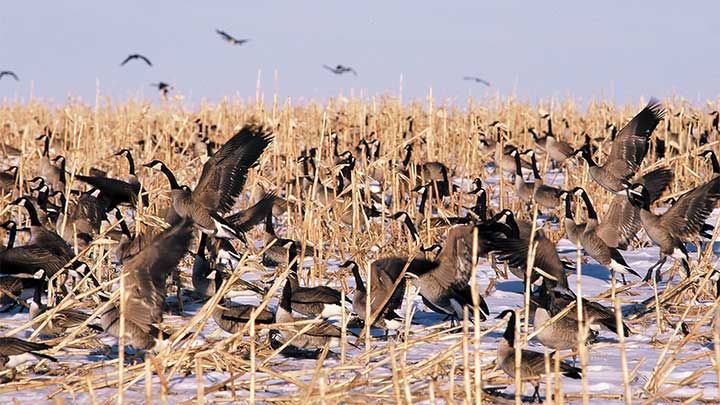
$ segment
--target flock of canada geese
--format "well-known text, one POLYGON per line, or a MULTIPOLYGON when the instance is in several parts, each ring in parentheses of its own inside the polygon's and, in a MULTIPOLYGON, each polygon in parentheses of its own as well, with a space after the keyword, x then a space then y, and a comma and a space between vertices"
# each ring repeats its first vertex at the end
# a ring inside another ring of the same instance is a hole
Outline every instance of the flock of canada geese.
MULTIPOLYGON (((270 127, 248 123, 219 148, 209 137, 208 126, 199 123, 198 143, 181 148, 184 153, 204 152, 206 158, 193 188, 178 181, 175 168, 158 159, 145 163, 144 176, 165 176, 171 200, 161 211, 167 227, 139 226, 131 214, 153 203, 139 180, 131 147, 116 152, 129 166, 127 179, 110 178, 99 169, 69 177, 63 155, 53 153, 57 136, 48 130, 37 137, 38 156, 37 171, 20 177, 17 165, 0 173, 1 192, 14 198, 1 214, 18 213, 1 224, 7 231, 7 244, 0 253, 0 302, 6 312, 27 309, 42 337, 61 335, 76 328, 117 337, 124 330, 124 342, 138 350, 155 350, 171 335, 163 326, 169 282, 177 283, 180 262, 189 252, 193 257, 191 280, 195 295, 208 300, 218 293, 240 259, 243 244, 256 244, 245 235, 258 224, 264 231, 262 265, 286 276, 276 309, 238 304, 223 296, 211 315, 216 325, 230 334, 240 331, 252 320, 257 328, 277 324, 268 335, 273 347, 285 346, 286 356, 313 357, 324 347, 337 345, 343 333, 337 317, 347 310, 387 334, 411 324, 398 314, 408 288, 414 285, 427 309, 442 315, 453 326, 478 310, 475 320, 485 321, 493 312, 473 286, 473 270, 480 258, 503 263, 521 280, 532 283, 532 320, 539 342, 555 351, 578 350, 578 312, 572 309, 550 323, 551 319, 577 300, 565 274, 575 266, 560 258, 556 244, 531 222, 508 209, 494 210, 480 177, 472 181, 474 205, 461 217, 433 216, 432 205, 459 191, 448 166, 440 162, 418 162, 412 141, 404 145, 404 158, 396 162, 402 197, 420 205, 417 209, 382 215, 388 198, 373 191, 356 173, 361 165, 366 176, 382 181, 383 173, 370 173, 372 161, 381 158, 379 140, 364 140, 354 150, 340 151, 345 142, 338 134, 331 135, 334 185, 318 181, 318 148, 307 149, 297 158, 305 172, 273 193, 265 193, 246 209, 237 209, 249 172, 260 169, 258 161, 274 140, 270 127), (396 220, 406 228, 408 237, 419 247, 416 257, 390 256, 373 261, 367 269, 348 259, 339 268, 354 278, 355 289, 346 296, 332 286, 302 286, 300 273, 304 257, 314 257, 317 246, 277 236, 274 222, 304 201, 300 196, 313 192, 313 202, 335 208, 340 221, 353 225, 352 188, 364 197, 359 210, 365 221, 396 220), (96 271, 91 271, 84 257, 100 235, 117 239, 113 254, 123 281, 102 287, 96 271), (98 292, 91 297, 107 308, 92 320, 87 313, 73 309, 51 310, 54 304, 83 285, 98 292), (443 244, 423 247, 418 230, 428 225, 447 228, 443 244), (28 229, 31 235, 28 244, 16 246, 16 233, 28 229), (310 326, 295 321, 307 318, 317 320, 310 326), (106 224, 116 224, 117 229, 106 230, 106 224), (124 328, 119 326, 123 310, 124 328), (529 255, 534 265, 528 269, 529 255)), ((583 145, 570 145, 553 132, 551 121, 541 137, 532 130, 537 149, 522 150, 512 145, 497 146, 503 128, 497 126, 498 139, 486 135, 479 144, 480 152, 492 155, 495 166, 513 175, 513 195, 542 212, 564 217, 565 237, 614 275, 642 278, 622 257, 641 230, 661 251, 657 263, 647 270, 643 280, 659 277, 668 257, 677 262, 688 276, 693 270, 686 245, 712 237, 713 227, 705 223, 720 198, 720 165, 711 148, 701 154, 712 163, 714 176, 676 198, 661 215, 652 208, 674 180, 669 166, 643 170, 643 161, 651 148, 657 154, 669 150, 651 135, 667 113, 662 104, 654 99, 619 130, 613 129, 610 139, 587 139, 583 145), (559 189, 545 182, 538 166, 539 153, 561 171, 573 158, 579 167, 585 167, 591 179, 614 196, 604 215, 596 211, 592 197, 584 188, 559 189), (611 147, 602 165, 594 160, 597 145, 606 141, 611 147), (580 201, 586 209, 586 222, 578 223, 575 217, 580 201), (523 170, 532 171, 533 182, 526 181, 523 170)), ((515 362, 516 311, 506 310, 499 314, 508 324, 497 346, 497 365, 511 377, 518 371, 535 389, 532 399, 540 399, 539 383, 545 371, 544 354, 523 348, 519 371, 515 362)), ((11 337, 0 337, 0 371, 38 360, 56 361, 48 344, 11 337)), ((588 344, 600 333, 629 335, 632 329, 617 320, 614 310, 597 302, 582 299, 584 324, 589 327, 588 344)), ((580 368, 562 361, 559 372, 571 378, 581 378, 580 368)), ((239 286, 264 295, 269 289, 241 279, 239 286)), ((8 161, 22 154, 15 146, 0 145, 8 161)), ((718 132, 716 112, 712 130, 718 132)), ((349 335, 359 329, 348 326, 349 335)))

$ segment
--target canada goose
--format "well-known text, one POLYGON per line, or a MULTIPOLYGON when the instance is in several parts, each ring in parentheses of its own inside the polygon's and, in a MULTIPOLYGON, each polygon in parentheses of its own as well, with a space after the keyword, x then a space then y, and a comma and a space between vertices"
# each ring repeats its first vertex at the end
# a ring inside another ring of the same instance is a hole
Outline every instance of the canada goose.
MULTIPOLYGON (((583 314, 583 319, 593 333, 597 333, 603 330, 619 335, 616 318, 614 311, 598 302, 582 298, 583 314)), ((551 312, 557 314, 569 305, 577 302, 577 297, 573 291, 568 288, 567 279, 564 274, 558 282, 547 282, 547 288, 551 296, 551 312)), ((569 311, 565 316, 578 323, 577 308, 569 311)), ((630 336, 631 330, 627 324, 623 321, 623 335, 626 337, 630 336)))
POLYGON ((24 207, 27 211, 30 219, 30 228, 33 244, 38 247, 46 249, 54 255, 64 259, 66 263, 73 258, 75 254, 68 244, 56 233, 43 227, 39 220, 36 209, 30 200, 26 197, 21 197, 10 203, 10 205, 15 205, 24 207))
MULTIPOLYGON (((334 325, 322 320, 320 320, 302 334, 296 336, 296 334, 308 326, 302 325, 290 325, 280 330, 284 341, 292 340, 291 344, 296 347, 301 348, 313 348, 324 347, 325 345, 338 346, 342 335, 341 329, 334 325)), ((292 283, 289 278, 285 284, 276 314, 276 322, 281 323, 293 323, 298 320, 292 314, 292 298, 294 293, 292 287, 292 283)))
MULTIPOLYGON (((242 330, 245 324, 249 322, 252 313, 258 307, 247 304, 237 304, 227 300, 212 311, 212 316, 217 325, 226 332, 231 333, 236 333, 242 330)), ((265 308, 258 313, 255 319, 255 324, 260 325, 271 324, 275 322, 275 315, 269 309, 265 308)))
MULTIPOLYGON (((413 282, 418 288, 425 304, 435 312, 446 315, 450 318, 452 322, 463 318, 463 307, 473 307, 473 301, 469 284, 473 259, 473 233, 474 225, 456 225, 449 228, 444 246, 435 262, 419 263, 418 269, 423 274, 419 274, 415 269, 409 267, 408 272, 417 276, 413 282)), ((489 315, 489 310, 482 296, 478 295, 477 299, 481 310, 481 319, 485 320, 484 313, 489 315)))
POLYGON ((139 253, 154 237, 154 232, 151 230, 147 230, 143 233, 139 233, 132 234, 120 209, 116 207, 116 218, 119 222, 122 234, 121 239, 114 249, 113 252, 115 256, 120 264, 139 253))
POLYGON ((46 359, 55 362, 59 361, 56 358, 39 352, 53 348, 45 343, 40 343, 32 342, 13 337, 0 337, 0 370, 13 369, 21 365, 32 361, 38 358, 46 359))
POLYGON ((624 284, 626 284, 624 274, 629 273, 639 277, 641 276, 628 265, 623 257, 620 253, 617 248, 609 247, 602 238, 598 235, 597 230, 599 223, 597 214, 587 193, 581 188, 577 188, 577 192, 581 195, 585 203, 587 211, 587 223, 583 232, 580 237, 580 242, 586 253, 598 262, 598 263, 614 272, 620 273, 624 284))
POLYGON ((476 218, 477 222, 484 222, 487 220, 488 212, 487 206, 488 200, 487 192, 485 190, 482 186, 482 182, 480 178, 475 178, 473 182, 476 188, 469 193, 476 195, 475 203, 469 210, 476 218))
POLYGON ((18 166, 12 166, 0 172, 0 191, 3 195, 14 190, 16 188, 16 184, 18 171, 18 166))
POLYGON ((544 208, 555 209, 559 206, 561 202, 559 197, 562 191, 561 189, 544 184, 542 177, 540 175, 534 151, 530 149, 523 153, 531 157, 531 163, 533 174, 535 180, 533 188, 532 199, 539 205, 544 208))
MULTIPOLYGON (((415 183, 420 183, 425 184, 429 183, 436 187, 440 198, 449 196, 453 188, 450 181, 449 172, 447 166, 440 162, 434 161, 421 164, 415 165, 416 173, 417 177, 415 183)), ((412 144, 408 144, 404 147, 406 154, 402 162, 404 170, 400 172, 409 179, 410 177, 410 161, 412 156, 413 148, 412 144)))
POLYGON ((92 237, 99 233, 103 221, 107 219, 105 212, 106 207, 98 197, 100 194, 100 190, 92 189, 82 193, 77 202, 70 205, 67 210, 68 215, 65 220, 61 214, 56 221, 56 229, 61 229, 64 221, 65 223, 62 236, 65 241, 70 244, 74 243, 75 238, 81 243, 80 247, 84 247, 92 241, 92 237))
POLYGON ((272 134, 260 126, 246 125, 217 151, 204 165, 202 173, 195 189, 191 191, 186 187, 180 187, 171 171, 163 162, 156 160, 144 166, 151 167, 159 166, 161 170, 166 176, 171 186, 172 206, 179 216, 192 219, 195 225, 203 232, 216 238, 233 239, 244 239, 239 232, 221 216, 232 208, 243 187, 249 170, 257 161, 264 150, 272 140, 272 134))
MULTIPOLYGON (((536 336, 537 340, 545 346, 554 350, 576 350, 578 347, 578 339, 579 325, 578 321, 571 316, 563 316, 551 323, 548 321, 560 311, 553 306, 554 296, 553 292, 548 291, 544 282, 540 287, 540 296, 537 300, 537 307, 535 310, 533 318, 533 328, 540 331, 536 336)), ((588 335, 588 342, 592 342, 598 334, 592 330, 588 335)))
MULTIPOLYGON (((125 329, 127 342, 137 349, 146 350, 154 348, 161 333, 158 326, 162 322, 166 291, 165 289, 167 276, 177 265, 187 250, 192 238, 192 221, 185 219, 177 224, 165 230, 136 255, 124 262, 122 270, 125 280, 125 329)), ((101 315, 101 323, 104 330, 110 335, 118 337, 120 330, 119 302, 101 315)))
POLYGON ((12 71, 6 70, 2 70, 4 71, 0 71, 0 78, 1 80, 4 76, 8 76, 16 80, 17 81, 19 81, 19 76, 18 78, 17 74, 12 71))
POLYGON ((421 165, 419 170, 421 181, 425 182, 429 182, 436 188, 439 198, 450 196, 453 189, 449 176, 447 166, 439 162, 433 161, 424 163, 421 165))
POLYGON ((646 282, 650 278, 653 270, 657 269, 658 276, 668 256, 680 261, 688 277, 690 272, 688 254, 683 241, 697 236, 720 198, 720 176, 691 190, 679 197, 676 203, 661 215, 657 215, 650 211, 651 197, 646 187, 641 184, 634 184, 627 191, 631 203, 641 209, 640 216, 644 228, 649 238, 660 247, 660 258, 657 263, 650 267, 645 277, 646 282))
POLYGON ((288 259, 291 264, 290 273, 287 278, 292 290, 291 302, 293 310, 307 316, 314 316, 319 315, 325 318, 341 315, 342 311, 341 293, 333 288, 327 286, 303 287, 299 286, 298 273, 298 260, 296 260, 298 252, 294 242, 287 242, 285 248, 289 251, 288 259))
MULTIPOLYGON (((508 376, 514 377, 516 372, 515 351, 514 345, 515 339, 516 316, 514 310, 504 310, 497 318, 507 320, 507 325, 503 335, 503 339, 499 342, 497 350, 497 364, 508 376)), ((522 349, 519 369, 523 382, 529 382, 534 386, 534 391, 532 401, 536 400, 541 401, 539 390, 541 378, 546 373, 545 362, 545 357, 543 353, 522 349)), ((581 370, 565 362, 560 362, 559 370, 565 376, 575 379, 582 379, 581 370)))
POLYGON ((351 67, 344 66, 342 65, 338 65, 334 67, 331 67, 327 65, 323 65, 324 68, 328 70, 337 75, 342 75, 342 74, 350 72, 357 76, 357 72, 351 67))
POLYGON ((373 314, 380 310, 380 306, 384 301, 385 304, 372 325, 388 330, 397 330, 403 325, 403 318, 394 311, 398 308, 391 308, 401 303, 405 288, 405 280, 401 281, 401 285, 396 289, 400 291, 399 297, 395 297, 396 291, 392 289, 396 281, 390 273, 383 271, 384 267, 375 265, 371 265, 371 295, 369 298, 358 264, 352 261, 346 261, 339 268, 349 268, 355 280, 356 288, 352 300, 353 309, 360 319, 364 321, 372 314, 366 314, 367 304, 367 299, 370 299, 370 309, 373 314))
POLYGON ((219 270, 213 269, 205 254, 205 250, 208 236, 205 233, 201 233, 197 252, 194 257, 192 272, 192 284, 196 294, 204 298, 212 298, 222 283, 222 278, 219 270))
POLYGON ((549 114, 545 117, 548 123, 548 129, 541 141, 538 140, 537 135, 532 132, 537 144, 546 151, 550 159, 556 164, 562 163, 568 158, 573 155, 574 151, 573 147, 566 142, 558 140, 552 129, 552 120, 549 114))
MULTIPOLYGON (((43 141, 43 148, 41 154, 41 158, 39 162, 38 172, 39 176, 50 181, 51 178, 54 181, 59 181, 60 175, 58 168, 54 165, 50 157, 49 152, 50 148, 51 138, 49 134, 43 134, 35 139, 39 141, 43 141)), ((48 185, 52 187, 52 183, 48 185)))
MULTIPOLYGON (((262 260, 263 265, 268 266, 286 266, 289 262, 288 257, 290 253, 288 249, 289 243, 293 243, 296 247, 302 245, 299 241, 283 238, 279 238, 275 232, 272 221, 272 212, 268 212, 265 217, 265 223, 263 239, 264 246, 267 246, 274 241, 277 240, 273 245, 265 249, 262 260)), ((315 253, 314 247, 310 245, 306 245, 305 250, 305 257, 312 257, 315 253)))
POLYGON ((585 223, 577 224, 575 221, 572 206, 572 202, 573 194, 568 191, 562 191, 559 198, 564 201, 565 215, 564 225, 567 239, 574 244, 578 244, 586 225, 585 223))
MULTIPOLYGON (((140 184, 135 173, 134 161, 132 157, 131 152, 127 149, 123 149, 115 155, 125 155, 129 163, 129 176, 127 182, 122 180, 110 178, 103 176, 92 176, 76 175, 75 178, 96 188, 102 192, 103 199, 106 200, 107 211, 111 210, 115 207, 122 204, 127 204, 133 206, 137 206, 138 196, 140 192, 140 184)), ((147 195, 143 195, 143 206, 147 207, 149 202, 147 195)))
MULTIPOLYGON (((503 233, 500 237, 491 238, 487 244, 489 249, 497 254, 499 259, 507 261, 510 272, 522 280, 526 282, 526 271, 528 259, 530 242, 530 235, 520 231, 511 211, 505 210, 498 213, 496 221, 509 226, 512 231, 503 233)), ((541 275, 545 278, 550 278, 557 280, 564 276, 565 266, 557 253, 555 244, 541 233, 536 232, 534 241, 536 245, 533 267, 530 277, 530 283, 534 283, 541 275)))
MULTIPOLYGON (((88 314, 78 311, 69 309, 56 311, 41 330, 40 333, 47 336, 64 334, 67 329, 71 329, 80 326, 89 318, 88 314)), ((42 286, 35 287, 35 292, 29 306, 29 317, 32 321, 49 310, 42 302, 42 286)), ((87 328, 99 332, 104 332, 101 327, 91 324, 86 324, 87 328)), ((32 328, 41 326, 42 322, 37 322, 32 328)))
POLYGON ((590 176, 602 187, 614 193, 621 192, 631 184, 627 181, 637 173, 648 149, 649 137, 667 112, 659 101, 653 98, 649 102, 645 108, 620 130, 612 143, 612 147, 604 165, 600 166, 596 164, 592 157, 589 145, 585 145, 574 153, 580 154, 588 164, 590 176))
POLYGON ((119 66, 123 66, 127 63, 132 60, 140 60, 144 62, 149 66, 152 66, 152 64, 148 58, 140 54, 129 54, 123 61, 119 66))
POLYGON ((516 195, 520 198, 520 200, 526 203, 530 203, 532 200, 534 194, 535 184, 525 182, 522 173, 520 155, 519 151, 514 147, 509 154, 514 158, 515 166, 515 176, 514 183, 516 195))
MULTIPOLYGON (((610 247, 625 250, 635 238, 642 225, 640 217, 640 210, 630 202, 626 194, 615 194, 602 221, 597 227, 596 234, 610 247)), ((669 186, 673 178, 673 171, 668 168, 659 168, 645 174, 639 174, 633 177, 632 182, 642 184, 647 188, 652 202, 656 201, 669 186)))

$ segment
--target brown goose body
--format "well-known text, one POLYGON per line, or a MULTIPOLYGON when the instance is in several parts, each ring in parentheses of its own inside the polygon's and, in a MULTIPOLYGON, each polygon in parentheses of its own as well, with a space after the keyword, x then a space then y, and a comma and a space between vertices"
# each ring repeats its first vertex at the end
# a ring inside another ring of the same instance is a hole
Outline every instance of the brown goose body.
POLYGON ((604 188, 614 193, 620 192, 626 189, 629 184, 629 180, 639 171, 642 162, 648 150, 649 140, 652 133, 667 112, 659 101, 655 99, 651 99, 645 108, 621 129, 613 141, 611 151, 603 165, 596 164, 592 158, 589 143, 582 147, 575 153, 580 153, 588 164, 590 177, 604 188))
MULTIPOLYGON (((231 333, 236 333, 242 330, 246 324, 250 321, 253 311, 257 310, 256 306, 244 304, 237 304, 227 302, 213 310, 212 316, 217 325, 226 332, 231 333)), ((256 326, 270 324, 275 321, 275 315, 266 308, 259 312, 255 319, 256 326)))
POLYGON ((0 370, 15 368, 25 363, 33 361, 39 358, 57 362, 56 358, 39 352, 51 349, 52 347, 43 343, 32 342, 12 337, 0 337, 0 370))
MULTIPOLYGON (((165 284, 168 275, 177 265, 186 252, 192 239, 192 223, 188 220, 183 220, 159 234, 141 251, 123 264, 122 270, 125 277, 125 336, 129 344, 138 349, 150 349, 156 345, 156 341, 163 333, 158 329, 163 317, 163 307, 166 296, 165 284)), ((119 306, 115 305, 101 315, 101 322, 104 330, 111 335, 119 337, 119 306)))

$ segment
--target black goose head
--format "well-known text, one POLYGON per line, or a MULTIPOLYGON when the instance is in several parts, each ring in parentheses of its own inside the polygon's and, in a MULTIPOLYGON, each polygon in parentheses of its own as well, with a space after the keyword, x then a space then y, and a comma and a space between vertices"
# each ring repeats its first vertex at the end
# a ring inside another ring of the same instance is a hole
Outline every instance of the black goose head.
POLYGON ((356 288, 358 291, 365 292, 366 290, 364 282, 360 274, 360 270, 358 264, 352 260, 348 260, 339 266, 339 268, 349 268, 355 280, 356 288))
POLYGON ((170 169, 160 160, 156 159, 142 166, 152 168, 159 168, 165 175, 170 183, 171 189, 176 190, 182 189, 178 183, 174 175, 170 169))
POLYGON ((532 136, 535 141, 538 141, 539 139, 539 138, 534 128, 535 127, 531 127, 527 128, 527 130, 532 136))
POLYGON ((644 185, 636 183, 627 188, 626 190, 628 198, 632 205, 642 209, 646 209, 646 210, 650 208, 650 196, 648 191, 644 185))
POLYGON ((115 153, 115 156, 125 156, 128 161, 129 167, 129 174, 131 175, 135 175, 135 166, 133 157, 131 152, 130 149, 125 148, 118 151, 120 152, 115 153))
POLYGON ((590 147, 590 145, 587 141, 584 145, 574 151, 573 154, 574 156, 578 156, 578 155, 582 158, 587 162, 589 166, 594 166, 596 165, 593 159, 590 147))
POLYGON ((17 177, 18 170, 18 166, 14 165, 13 165, 4 170, 3 172, 8 174, 14 177, 17 177))
POLYGON ((427 247, 422 247, 419 249, 425 253, 430 253, 434 256, 432 257, 437 257, 440 253, 443 247, 439 244, 434 244, 427 247))
POLYGON ((47 157, 49 157, 50 137, 48 134, 43 134, 36 138, 36 140, 40 140, 44 141, 42 156, 47 157))
POLYGON ((28 180, 28 183, 30 183, 30 191, 36 191, 43 187, 46 183, 44 178, 40 176, 37 176, 30 180, 28 180))
POLYGON ((500 224, 501 226, 501 232, 505 233, 507 237, 512 238, 519 238, 519 228, 512 212, 508 209, 503 209, 503 210, 494 215, 490 222, 491 225, 500 224))
POLYGON ((708 150, 703 151, 699 156, 710 159, 712 164, 714 174, 720 174, 720 163, 718 160, 717 156, 713 150, 712 149, 708 149, 708 150))
POLYGON ((514 344, 515 331, 516 315, 514 310, 507 309, 509 310, 503 310, 495 319, 503 319, 507 320, 507 325, 503 337, 511 348, 514 344))
POLYGON ((473 184, 475 188, 468 193, 470 194, 476 194, 483 190, 482 187, 482 180, 478 177, 477 177, 473 179, 473 184))
POLYGON ((402 221, 410 233, 413 238, 416 242, 420 239, 419 235, 415 226, 408 214, 404 211, 398 211, 390 217, 395 220, 402 221))

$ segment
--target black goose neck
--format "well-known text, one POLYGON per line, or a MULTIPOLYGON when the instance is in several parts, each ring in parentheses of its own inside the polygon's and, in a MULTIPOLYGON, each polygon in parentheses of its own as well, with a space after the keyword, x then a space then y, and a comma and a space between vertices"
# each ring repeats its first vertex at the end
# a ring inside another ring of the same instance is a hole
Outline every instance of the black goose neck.
POLYGON ((180 189, 180 187, 172 171, 163 163, 161 163, 160 169, 165 175, 169 182, 171 189, 175 190, 180 189))
POLYGON ((24 202, 24 206, 28 212, 30 219, 31 226, 42 226, 42 225, 39 219, 37 211, 34 205, 29 200, 25 200, 24 202))
POLYGON ((7 245, 6 249, 10 249, 14 247, 15 240, 17 231, 17 226, 13 223, 12 223, 7 227, 8 233, 8 238, 7 245))
POLYGON ((565 203, 565 215, 567 219, 574 220, 574 218, 572 210, 572 203, 570 195, 566 195, 564 203, 565 203))
POLYGON ((356 285, 356 289, 361 292, 366 292, 366 288, 365 287, 364 282, 360 274, 359 267, 355 264, 351 264, 352 268, 352 273, 355 280, 356 285))
POLYGON ((520 157, 519 152, 516 151, 515 150, 513 158, 514 157, 516 172, 515 174, 520 177, 522 177, 522 170, 521 161, 520 157))
POLYGON ((588 218, 590 219, 597 220, 597 214, 587 192, 583 191, 582 193, 582 197, 585 203, 587 211, 588 211, 588 218))
POLYGON ((292 301, 292 287, 291 280, 292 279, 288 278, 283 289, 281 300, 279 306, 283 309, 288 312, 292 311, 291 307, 292 301))
POLYGON ((581 155, 583 159, 587 162, 588 166, 593 167, 597 166, 597 165, 593 158, 590 150, 589 147, 582 149, 581 155))
POLYGON ((44 138, 43 157, 49 157, 50 137, 49 135, 45 135, 44 138))
POLYGON ((532 153, 531 156, 531 162, 533 174, 535 180, 542 180, 539 171, 536 158, 534 153, 532 153))
POLYGON ((119 214, 115 217, 118 219, 122 234, 129 238, 132 238, 132 236, 129 228, 124 218, 121 214, 119 214))
POLYGON ((484 189, 481 189, 477 197, 476 198, 476 202, 475 206, 473 206, 472 210, 478 217, 481 222, 485 222, 487 219, 487 195, 484 189))
POLYGON ((419 235, 415 226, 408 215, 405 215, 404 221, 403 222, 406 227, 416 243, 420 241, 420 239, 419 235))
POLYGON ((511 348, 514 346, 515 334, 515 330, 516 316, 514 311, 511 311, 510 317, 507 323, 506 329, 503 335, 503 337, 511 348))
POLYGON ((201 236, 200 240, 198 244, 197 256, 202 257, 204 258, 207 241, 207 234, 203 232, 201 232, 201 236))
POLYGON ((126 153, 126 158, 128 162, 129 166, 129 174, 133 176, 136 176, 134 159, 129 149, 126 153))
POLYGON ((411 145, 408 145, 407 149, 406 147, 406 152, 402 162, 404 168, 407 168, 411 159, 412 153, 412 149, 411 145))
POLYGON ((271 211, 267 213, 264 224, 266 233, 273 236, 274 237, 276 237, 272 221, 272 211, 270 210, 271 211))
POLYGON ((718 160, 717 155, 713 152, 711 152, 710 156, 711 162, 713 169, 713 173, 716 174, 720 174, 720 163, 718 160))

